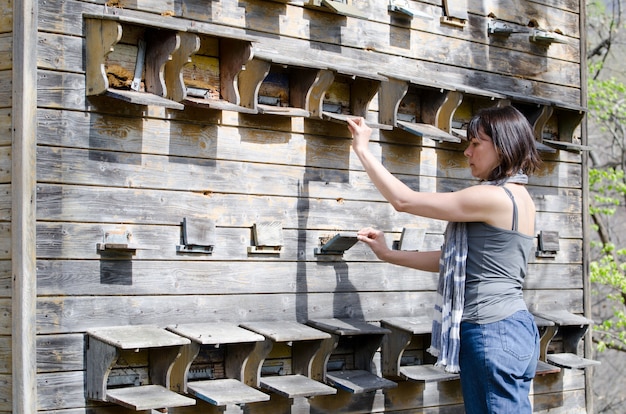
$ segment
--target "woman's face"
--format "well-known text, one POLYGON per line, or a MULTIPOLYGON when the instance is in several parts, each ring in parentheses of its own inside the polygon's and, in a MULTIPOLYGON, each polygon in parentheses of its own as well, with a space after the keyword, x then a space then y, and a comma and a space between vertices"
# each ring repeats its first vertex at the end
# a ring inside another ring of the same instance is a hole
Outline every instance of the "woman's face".
POLYGON ((500 162, 498 154, 491 138, 484 133, 484 132, 481 126, 478 130, 478 137, 471 137, 469 144, 464 153, 468 160, 470 166, 471 172, 473 176, 482 180, 487 180, 494 169, 498 166, 500 162))

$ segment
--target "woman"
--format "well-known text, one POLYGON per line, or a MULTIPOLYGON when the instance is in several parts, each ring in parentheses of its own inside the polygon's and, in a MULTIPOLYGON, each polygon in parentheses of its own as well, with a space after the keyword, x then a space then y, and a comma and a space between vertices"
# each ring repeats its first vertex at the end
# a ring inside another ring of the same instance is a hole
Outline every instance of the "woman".
POLYGON ((439 358, 437 364, 450 372, 460 372, 462 390, 467 413, 531 413, 532 409, 528 396, 539 353, 539 337, 533 317, 528 311, 522 296, 522 286, 533 244, 535 213, 535 204, 525 187, 527 176, 539 167, 540 161, 535 145, 533 131, 525 117, 512 106, 486 108, 472 118, 468 127, 469 144, 464 153, 468 160, 472 175, 488 185, 476 185, 459 191, 447 193, 425 193, 414 191, 393 176, 373 155, 368 148, 371 131, 362 118, 347 120, 353 139, 352 147, 375 186, 397 211, 448 221, 442 251, 422 252, 399 251, 388 248, 383 232, 367 227, 358 232, 358 239, 368 245, 379 259, 395 264, 432 272, 439 271, 440 277, 430 352, 439 358))

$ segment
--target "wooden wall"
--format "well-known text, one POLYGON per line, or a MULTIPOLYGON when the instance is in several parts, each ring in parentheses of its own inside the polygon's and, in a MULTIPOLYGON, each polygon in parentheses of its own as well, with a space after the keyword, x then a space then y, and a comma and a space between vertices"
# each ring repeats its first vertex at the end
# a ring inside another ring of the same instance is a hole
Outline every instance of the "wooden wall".
MULTIPOLYGON (((370 19, 346 18, 292 4, 259 0, 114 0, 39 1, 37 149, 37 399, 39 412, 76 413, 124 412, 116 407, 85 400, 85 330, 104 326, 222 321, 295 320, 303 322, 310 318, 351 317, 376 322, 385 317, 418 315, 432 306, 438 276, 381 263, 359 243, 338 260, 314 256, 320 238, 373 225, 387 232, 389 243, 398 239, 404 226, 426 228, 424 248, 439 248, 445 223, 396 213, 377 192, 351 151, 347 126, 322 120, 199 109, 189 106, 180 111, 133 105, 109 98, 85 96, 84 14, 102 14, 116 8, 130 15, 146 18, 195 21, 242 36, 255 36, 260 47, 294 57, 425 78, 543 98, 572 105, 581 105, 579 1, 469 1, 469 22, 463 30, 440 24, 441 4, 435 1, 409 1, 413 7, 434 17, 399 20, 388 13, 386 0, 356 0, 352 3, 370 19), (533 20, 546 29, 564 32, 569 44, 542 45, 487 36, 488 15, 522 26, 533 20), (181 223, 185 218, 215 222, 215 248, 211 255, 180 254, 181 223), (248 255, 254 224, 268 221, 282 222, 284 246, 280 255, 248 255), (130 231, 136 244, 151 247, 126 256, 97 252, 105 232, 118 229, 130 231)), ((553 301, 555 296, 572 312, 583 313, 582 155, 559 151, 545 155, 542 171, 529 182, 538 207, 537 230, 559 231, 561 248, 555 259, 532 259, 525 294, 530 302, 553 301)), ((463 154, 464 144, 439 143, 397 130, 375 132, 371 147, 389 169, 414 189, 426 191, 449 191, 473 184, 463 154)), ((0 376, 10 373, 10 197, 10 86, 0 91, 0 196, 0 307, 0 376)), ((404 384, 385 398, 380 393, 369 408, 355 401, 345 412, 412 410, 444 413, 463 411, 458 381, 415 389, 404 384)), ((585 403, 584 372, 564 370, 562 374, 536 379, 532 396, 536 412, 584 412, 585 403)), ((10 1, 4 1, 0 21, 0 54, 10 56, 10 1)), ((0 386, 0 412, 11 412, 10 390, 0 386)), ((0 83, 8 86, 10 58, 0 59, 0 83)), ((376 119, 378 107, 373 100, 367 119, 376 119)))
POLYGON ((2 85, 0 93, 0 231, 0 304, 2 310, 2 319, 0 331, 0 391, 1 399, 6 402, 0 404, 2 412, 10 412, 12 395, 11 378, 12 365, 11 350, 11 277, 12 266, 11 257, 11 174, 12 170, 11 93, 12 61, 11 57, 12 43, 12 11, 11 2, 4 1, 0 3, 0 84, 2 85))

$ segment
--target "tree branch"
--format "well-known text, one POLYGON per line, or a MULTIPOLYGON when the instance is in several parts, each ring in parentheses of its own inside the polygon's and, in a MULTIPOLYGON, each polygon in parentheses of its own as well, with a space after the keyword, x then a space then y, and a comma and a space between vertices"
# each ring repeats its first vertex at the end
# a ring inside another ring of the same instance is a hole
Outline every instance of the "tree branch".
POLYGON ((611 39, 610 37, 603 40, 598 44, 588 53, 587 58, 588 59, 589 59, 595 56, 600 56, 603 54, 603 49, 607 49, 604 53, 608 53, 609 48, 610 50, 611 43, 611 39))

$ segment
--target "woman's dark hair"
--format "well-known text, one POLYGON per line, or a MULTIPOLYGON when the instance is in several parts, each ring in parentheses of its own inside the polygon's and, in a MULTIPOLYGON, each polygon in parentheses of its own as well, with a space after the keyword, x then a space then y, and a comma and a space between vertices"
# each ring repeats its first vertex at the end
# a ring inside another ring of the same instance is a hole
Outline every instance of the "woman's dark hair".
POLYGON ((485 108, 478 112, 470 121, 467 132, 470 139, 479 137, 478 132, 480 128, 492 140, 501 162, 491 173, 489 180, 498 180, 506 178, 520 172, 529 175, 533 173, 539 168, 541 161, 536 147, 533 129, 523 114, 512 106, 508 106, 485 108))

